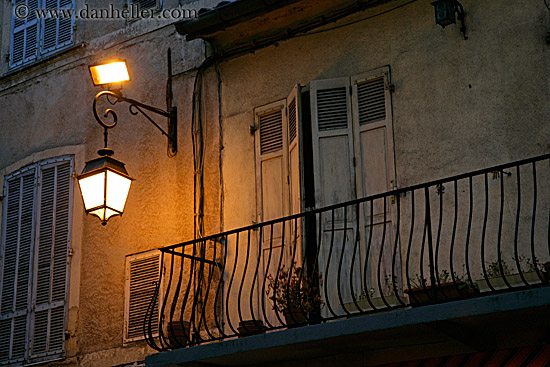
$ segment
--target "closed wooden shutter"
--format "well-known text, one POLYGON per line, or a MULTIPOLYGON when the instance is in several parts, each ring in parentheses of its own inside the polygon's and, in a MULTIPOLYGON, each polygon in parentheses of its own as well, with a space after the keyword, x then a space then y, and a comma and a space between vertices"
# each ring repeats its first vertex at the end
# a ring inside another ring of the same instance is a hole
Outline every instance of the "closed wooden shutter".
POLYGON ((70 17, 62 16, 63 12, 75 8, 74 1, 76 0, 45 0, 45 9, 58 9, 58 13, 60 16, 56 18, 55 17, 47 18, 42 21, 41 48, 41 52, 42 56, 50 54, 61 48, 73 43, 73 38, 74 16, 70 17))
POLYGON ((32 269, 33 263, 32 254, 34 233, 33 224, 35 189, 35 169, 29 169, 22 173, 6 180, 6 198, 4 202, 4 210, 5 216, 3 225, 2 258, 2 274, 0 316, 0 329, 6 331, 0 339, 0 362, 14 362, 24 360, 26 356, 27 326, 27 319, 30 308, 30 294, 32 269))
POLYGON ((74 43, 75 9, 75 0, 12 0, 12 13, 10 44, 10 59, 9 64, 10 68, 29 63, 35 60, 52 54, 65 47, 74 43), (39 19, 36 16, 36 9, 51 10, 57 13, 58 17, 54 16, 39 19), (17 7, 22 5, 26 6, 28 11, 28 16, 21 19, 14 15, 17 7))
MULTIPOLYGON (((389 68, 385 67, 380 69, 352 77, 351 81, 353 90, 352 97, 355 146, 355 154, 357 162, 356 171, 356 182, 358 197, 369 196, 389 191, 395 186, 395 176, 393 148, 393 136, 391 98, 389 87, 390 80, 389 68)), ((367 245, 363 242, 366 237, 371 239, 372 247, 370 254, 366 289, 374 288, 379 289, 375 285, 379 276, 383 279, 387 276, 393 276, 391 250, 394 245, 393 238, 395 220, 392 211, 391 200, 378 199, 362 205, 363 212, 360 228, 362 235, 360 251, 365 251, 367 245), (381 262, 380 275, 378 271, 378 262, 381 258, 381 262), (384 254, 379 254, 381 248, 384 254)), ((395 265, 399 266, 399 257, 395 265)))
POLYGON ((65 328, 68 262, 67 256, 70 236, 70 224, 72 201, 72 159, 68 157, 40 162, 7 177, 5 183, 6 194, 2 235, 2 254, 0 296, 0 363, 14 363, 19 362, 32 363, 60 357, 63 353, 65 328))
POLYGON ((67 289, 68 253, 70 244, 70 223, 72 183, 72 172, 71 161, 62 161, 40 166, 38 191, 39 195, 37 216, 39 220, 35 254, 36 259, 33 306, 34 311, 31 316, 31 324, 34 331, 31 346, 31 360, 47 355, 63 353, 65 325, 65 308, 67 289))
MULTIPOLYGON (((289 206, 288 185, 288 170, 287 129, 285 110, 285 101, 280 101, 255 110, 257 128, 255 141, 256 145, 257 201, 259 221, 265 221, 281 217, 287 214, 289 206)), ((281 229, 278 225, 273 234, 274 238, 281 238, 281 229)))
POLYGON ((39 21, 36 17, 35 12, 39 5, 39 0, 12 0, 12 12, 10 50, 10 67, 14 67, 35 60, 38 54, 39 21), (15 9, 19 5, 26 5, 29 11, 27 18, 20 19, 15 16, 13 16, 15 9))
POLYGON ((328 80, 312 81, 310 85, 312 122, 312 138, 315 178, 316 206, 320 207, 355 199, 353 152, 353 135, 351 111, 350 90, 349 78, 338 78, 328 80))
MULTIPOLYGON (((389 89, 389 71, 386 67, 380 70, 352 77, 352 85, 354 93, 352 95, 354 120, 355 154, 358 160, 357 164, 358 170, 357 180, 358 196, 363 197, 388 191, 391 187, 394 179, 392 115, 391 106, 391 97, 389 89)), ((384 208, 377 208, 375 214, 382 213, 384 208)))
MULTIPOLYGON (((288 139, 288 129, 286 109, 286 99, 255 109, 255 122, 257 129, 255 136, 256 156, 256 185, 258 222, 263 222, 288 215, 290 203, 289 196, 288 139)), ((272 227, 263 227, 261 233, 261 252, 262 272, 258 284, 262 284, 265 280, 264 276, 271 274, 275 277, 279 260, 283 255, 283 262, 286 264, 290 247, 288 242, 291 225, 287 222, 284 229, 286 247, 283 247, 283 223, 277 223, 272 227), (283 248, 286 252, 282 253, 283 248)), ((260 297, 263 301, 269 323, 278 324, 277 318, 271 310, 271 304, 267 297, 260 297)))
MULTIPOLYGON (((156 250, 142 254, 129 256, 128 255, 126 263, 126 290, 125 313, 125 323, 124 342, 129 342, 145 338, 144 331, 144 323, 148 308, 155 292, 156 286, 159 281, 160 271, 160 252, 156 250)), ((157 301, 153 306, 153 315, 159 315, 159 303, 157 297, 157 301)), ((158 334, 158 323, 153 326, 152 331, 154 335, 158 334)))
MULTIPOLYGON (((325 80, 314 81, 310 82, 310 98, 312 122, 312 140, 315 183, 315 199, 316 207, 321 207, 356 199, 352 114, 351 110, 350 83, 349 77, 325 80)), ((319 223, 321 227, 321 247, 319 253, 319 266, 325 280, 322 293, 326 303, 335 312, 343 312, 341 309, 340 294, 346 303, 351 299, 349 292, 350 276, 357 285, 360 278, 358 272, 351 268, 351 260, 353 256, 353 247, 357 225, 354 208, 337 209, 332 216, 332 212, 324 212, 319 223), (341 258, 345 265, 338 269, 341 258)), ((329 307, 322 311, 327 317, 329 307)))

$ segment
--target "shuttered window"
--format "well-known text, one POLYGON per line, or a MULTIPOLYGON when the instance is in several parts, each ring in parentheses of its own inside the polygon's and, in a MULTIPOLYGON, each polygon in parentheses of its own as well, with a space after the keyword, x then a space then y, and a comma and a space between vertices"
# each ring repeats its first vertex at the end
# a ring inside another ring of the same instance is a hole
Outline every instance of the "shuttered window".
POLYGON ((289 134, 289 143, 295 142, 294 141, 297 136, 297 118, 298 120, 297 111, 297 98, 291 98, 290 102, 288 102, 288 112, 289 134))
POLYGON ((357 99, 358 103, 359 121, 360 125, 386 120, 386 94, 384 78, 381 77, 376 79, 363 82, 357 84, 357 88, 358 94, 357 99))
MULTIPOLYGON (((129 342, 144 339, 144 325, 147 313, 155 293, 156 287, 159 281, 160 271, 160 252, 156 250, 141 254, 128 256, 126 263, 126 290, 125 313, 125 323, 124 342, 129 342)), ((152 306, 152 315, 156 315, 158 321, 159 309, 159 297, 157 297, 155 302, 152 306)), ((153 335, 158 334, 158 322, 152 323, 152 331, 153 335)))
POLYGON ((75 0, 12 0, 12 13, 9 66, 12 68, 27 64, 34 61, 52 54, 74 43, 74 20, 75 0), (44 16, 37 18, 37 11, 44 16))
POLYGON ((160 9, 162 5, 162 1, 160 0, 128 0, 129 4, 133 4, 138 5, 140 9, 148 9, 155 8, 160 9))
POLYGON ((3 208, 2 238, 0 272, 0 363, 35 363, 63 356, 67 293, 68 255, 70 240, 70 226, 72 195, 72 180, 73 164, 70 156, 56 159, 43 161, 6 176, 4 188, 5 197, 3 208))
POLYGON ((320 131, 335 129, 348 129, 348 112, 347 89, 346 87, 339 87, 337 88, 321 89, 317 90, 317 106, 318 126, 320 131))
POLYGON ((260 144, 261 154, 264 154, 281 150, 283 146, 283 133, 282 114, 282 110, 278 110, 259 116, 260 144))

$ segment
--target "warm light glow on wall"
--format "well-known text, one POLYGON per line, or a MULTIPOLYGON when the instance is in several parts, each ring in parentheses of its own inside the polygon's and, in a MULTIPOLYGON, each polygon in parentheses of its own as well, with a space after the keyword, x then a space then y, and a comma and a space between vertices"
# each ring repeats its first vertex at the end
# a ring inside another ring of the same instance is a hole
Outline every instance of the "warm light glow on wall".
POLYGON ((123 82, 130 80, 129 73, 125 61, 118 61, 106 64, 98 65, 91 66, 89 67, 93 82, 94 85, 98 85, 123 82))

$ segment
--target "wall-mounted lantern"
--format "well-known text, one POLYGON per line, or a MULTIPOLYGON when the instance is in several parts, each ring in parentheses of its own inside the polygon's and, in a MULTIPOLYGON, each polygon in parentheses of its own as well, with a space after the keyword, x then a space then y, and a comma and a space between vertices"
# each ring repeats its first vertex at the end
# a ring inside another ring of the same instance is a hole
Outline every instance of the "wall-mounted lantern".
POLYGON ((468 38, 465 33, 466 31, 464 17, 464 10, 462 5, 456 0, 437 0, 431 3, 435 9, 435 13, 436 23, 444 28, 449 25, 456 23, 456 14, 458 14, 458 18, 461 23, 461 26, 460 30, 463 34, 466 41, 468 38))
POLYGON ((107 147, 108 129, 116 126, 118 119, 116 112, 110 107, 103 112, 103 118, 112 117, 112 122, 108 123, 101 118, 97 109, 97 101, 104 96, 110 104, 114 105, 120 102, 128 102, 131 115, 143 114, 163 135, 168 137, 168 156, 173 157, 177 152, 177 109, 172 104, 171 53, 169 48, 168 53, 168 76, 166 97, 167 111, 153 107, 123 96, 121 92, 121 83, 131 79, 125 61, 117 61, 99 65, 94 65, 89 67, 92 80, 94 85, 106 85, 113 89, 99 92, 95 97, 93 104, 93 112, 97 121, 104 129, 104 148, 98 151, 100 157, 87 162, 82 173, 77 176, 85 208, 86 213, 97 216, 104 226, 110 218, 117 215, 122 215, 132 180, 125 168, 123 163, 111 157, 115 152, 107 147), (144 110, 149 111, 168 118, 168 131, 164 131, 144 110))
POLYGON ((123 163, 110 157, 112 150, 104 149, 99 151, 100 156, 103 152, 106 155, 87 162, 82 174, 77 177, 83 198, 86 213, 97 216, 101 221, 104 226, 112 216, 122 215, 132 179, 128 174, 123 163))

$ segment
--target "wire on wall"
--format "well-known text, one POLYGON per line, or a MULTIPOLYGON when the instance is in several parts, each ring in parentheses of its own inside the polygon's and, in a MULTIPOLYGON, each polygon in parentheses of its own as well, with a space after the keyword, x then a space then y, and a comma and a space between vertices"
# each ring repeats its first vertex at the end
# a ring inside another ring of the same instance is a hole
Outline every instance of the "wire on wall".
MULTIPOLYGON (((207 58, 198 69, 195 77, 193 93, 191 130, 193 153, 194 183, 194 239, 203 238, 205 234, 204 215, 205 197, 204 172, 207 126, 206 115, 205 80, 205 73, 212 63, 212 58, 207 58)), ((195 274, 193 277, 194 293, 194 304, 193 309, 201 310, 204 306, 203 284, 206 280, 204 278, 204 263, 193 260, 191 264, 191 272, 195 274)), ((199 335, 202 321, 201 316, 203 312, 193 313, 190 318, 193 320, 194 333, 199 335)), ((206 250, 204 242, 193 246, 193 256, 197 256, 204 259, 206 255, 206 250)))
POLYGON ((204 237, 204 203, 205 199, 204 190, 204 172, 205 150, 206 122, 204 95, 204 76, 206 69, 211 65, 211 59, 207 59, 199 68, 196 75, 194 84, 192 110, 192 121, 191 128, 193 152, 194 176, 194 239, 204 237))

